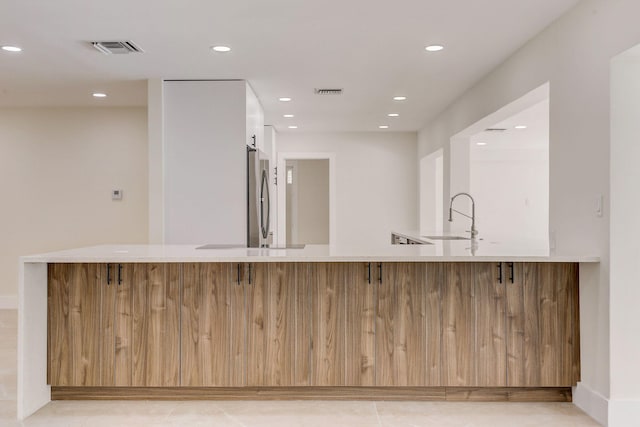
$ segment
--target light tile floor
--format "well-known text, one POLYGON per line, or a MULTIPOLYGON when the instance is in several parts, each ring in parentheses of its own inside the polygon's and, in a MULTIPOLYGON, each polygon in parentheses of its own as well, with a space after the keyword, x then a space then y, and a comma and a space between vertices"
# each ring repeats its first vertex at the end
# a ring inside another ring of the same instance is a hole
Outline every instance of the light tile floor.
POLYGON ((122 401, 99 402, 95 401, 62 401, 52 402, 22 423, 15 421, 17 364, 16 360, 17 334, 17 312, 13 310, 0 310, 0 427, 37 426, 56 427, 60 426, 87 427, 117 426, 264 427, 272 426, 337 427, 425 427, 429 426, 446 427, 492 427, 513 426, 524 427, 599 426, 571 403, 463 403, 441 402, 381 402, 277 401, 239 401, 217 402, 200 401, 186 402, 122 401))

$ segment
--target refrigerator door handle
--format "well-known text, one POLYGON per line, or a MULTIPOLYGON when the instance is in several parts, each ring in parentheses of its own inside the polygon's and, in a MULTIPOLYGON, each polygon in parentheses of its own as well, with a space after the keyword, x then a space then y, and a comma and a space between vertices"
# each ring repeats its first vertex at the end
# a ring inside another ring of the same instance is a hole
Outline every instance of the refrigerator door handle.
POLYGON ((268 179, 266 170, 262 170, 261 188, 260 199, 260 216, 262 237, 267 240, 270 226, 270 197, 268 185, 268 179), (265 200, 266 202, 266 222, 265 219, 265 200))

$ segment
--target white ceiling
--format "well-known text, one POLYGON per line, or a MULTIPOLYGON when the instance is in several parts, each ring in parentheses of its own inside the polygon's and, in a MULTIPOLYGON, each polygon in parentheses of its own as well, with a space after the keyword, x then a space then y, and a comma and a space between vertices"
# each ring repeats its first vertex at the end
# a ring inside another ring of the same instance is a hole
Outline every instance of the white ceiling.
POLYGON ((416 131, 495 66, 575 4, 578 0, 333 0, 237 0, 224 2, 211 0, 113 0, 100 2, 91 0, 1 0, 0 5, 0 45, 17 45, 25 49, 19 55, 0 51, 0 106, 146 105, 146 79, 247 79, 265 108, 266 122, 285 132, 289 123, 299 125, 298 131, 377 131, 380 124, 389 124, 389 131, 416 131), (92 40, 132 40, 145 50, 145 54, 104 56, 86 43, 92 40), (315 87, 344 88, 344 95, 321 97, 312 93, 315 87), (212 53, 208 47, 219 44, 231 46, 233 51, 227 54, 212 53), (428 54, 423 47, 429 44, 444 44, 446 50, 428 54), (106 91, 110 96, 100 101, 90 97, 93 91, 106 91), (402 103, 392 101, 394 95, 406 95, 409 99, 402 103), (276 98, 289 95, 294 101, 284 104, 276 98), (401 113, 399 118, 387 118, 389 112, 401 113), (296 114, 294 119, 281 118, 284 113, 296 114))
POLYGON ((507 130, 503 132, 490 132, 484 131, 471 136, 470 141, 470 146, 473 151, 479 152, 495 150, 507 150, 511 149, 520 150, 534 149, 535 150, 548 150, 549 146, 549 98, 511 116, 489 127, 507 130), (519 125, 527 126, 527 129, 515 129, 519 125), (483 146, 477 146, 478 142, 487 144, 483 146))

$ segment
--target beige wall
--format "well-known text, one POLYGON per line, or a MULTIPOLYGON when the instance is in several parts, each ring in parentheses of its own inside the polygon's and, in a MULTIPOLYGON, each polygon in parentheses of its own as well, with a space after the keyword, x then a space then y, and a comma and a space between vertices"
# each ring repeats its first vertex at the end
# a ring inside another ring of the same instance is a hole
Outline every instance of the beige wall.
POLYGON ((287 243, 296 244, 328 244, 330 232, 329 223, 329 160, 325 159, 316 160, 287 160, 286 165, 293 168, 293 184, 287 184, 287 243))
POLYGON ((147 125, 146 108, 18 108, 0 110, 0 297, 11 297, 17 295, 18 267, 18 256, 67 248, 107 243, 147 243, 147 125), (123 201, 111 201, 111 189, 123 189, 123 201))

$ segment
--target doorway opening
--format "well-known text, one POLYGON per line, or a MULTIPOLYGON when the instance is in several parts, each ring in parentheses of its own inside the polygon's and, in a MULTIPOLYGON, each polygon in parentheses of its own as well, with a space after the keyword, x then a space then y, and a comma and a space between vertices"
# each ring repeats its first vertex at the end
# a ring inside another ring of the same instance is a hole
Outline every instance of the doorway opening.
MULTIPOLYGON (((474 196, 476 207, 476 224, 481 236, 504 241, 531 241, 548 242, 549 238, 549 85, 545 84, 480 121, 451 139, 450 152, 450 173, 449 198, 460 192, 466 192, 474 196)), ((469 226, 468 221, 454 221, 449 226, 450 231, 463 233, 469 226)), ((471 202, 465 199, 458 202, 464 211, 471 212, 471 202)))
POLYGON ((314 244, 320 244, 331 245, 335 240, 335 180, 333 153, 278 153, 278 171, 284 171, 278 174, 277 198, 278 210, 278 232, 277 241, 280 246, 290 246, 314 244))
POLYGON ((286 246, 305 244, 329 244, 329 161, 325 159, 308 159, 304 160, 286 160, 286 246))
POLYGON ((419 174, 420 210, 419 225, 421 234, 441 234, 443 230, 443 150, 440 149, 422 158, 419 165, 419 174))

